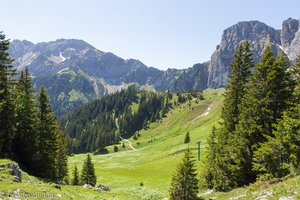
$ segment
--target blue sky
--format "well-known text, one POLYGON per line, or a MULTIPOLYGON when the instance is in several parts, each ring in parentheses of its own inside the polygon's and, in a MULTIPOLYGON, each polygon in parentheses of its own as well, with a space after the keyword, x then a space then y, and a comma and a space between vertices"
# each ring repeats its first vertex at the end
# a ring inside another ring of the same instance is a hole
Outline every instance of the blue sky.
POLYGON ((216 46, 220 41, 223 30, 239 21, 258 20, 280 30, 282 21, 290 17, 300 20, 300 0, 253 0, 249 1, 237 0, 132 0, 6 0, 0 0, 1 10, 0 15, 1 19, 0 30, 3 30, 9 39, 25 39, 34 42, 50 41, 62 38, 70 38, 83 39, 100 50, 113 53, 124 58, 136 58, 148 65, 162 69, 171 68, 190 68, 193 64, 209 60, 216 46))

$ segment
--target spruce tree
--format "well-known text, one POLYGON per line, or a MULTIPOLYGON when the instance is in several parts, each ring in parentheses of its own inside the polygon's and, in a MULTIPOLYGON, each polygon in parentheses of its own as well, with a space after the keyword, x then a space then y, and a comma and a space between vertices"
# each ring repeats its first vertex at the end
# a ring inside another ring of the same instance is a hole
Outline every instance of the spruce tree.
POLYGON ((207 141, 207 145, 208 145, 207 149, 208 155, 207 153, 206 161, 203 163, 205 164, 204 171, 205 169, 204 175, 205 183, 206 187, 211 189, 215 187, 214 181, 217 177, 215 175, 217 169, 216 166, 217 158, 216 158, 218 151, 217 134, 217 130, 214 125, 211 132, 211 133, 208 137, 207 141))
POLYGON ((187 149, 185 153, 181 163, 179 164, 176 172, 173 176, 171 184, 170 193, 170 200, 195 200, 199 199, 198 194, 198 183, 197 174, 193 158, 189 149, 187 149))
POLYGON ((38 118, 36 102, 34 97, 31 78, 28 69, 26 67, 25 74, 21 71, 21 75, 17 82, 17 87, 16 110, 16 133, 14 139, 14 148, 15 158, 28 169, 33 169, 35 164, 33 158, 36 151, 37 141, 36 142, 37 134, 37 124, 38 118))
POLYGON ((293 82, 289 68, 290 66, 288 59, 283 51, 281 51, 279 55, 275 58, 275 61, 273 66, 268 75, 267 82, 270 91, 267 95, 270 100, 269 104, 270 108, 272 111, 273 118, 272 120, 274 124, 276 124, 278 119, 282 118, 283 111, 290 107, 290 102, 292 97, 293 87, 293 82))
POLYGON ((282 166, 286 166, 286 173, 280 173, 281 177, 289 173, 293 174, 297 174, 296 169, 299 168, 300 162, 300 104, 298 104, 298 105, 285 112, 282 119, 280 120, 275 133, 275 139, 279 141, 282 146, 284 150, 283 155, 286 155, 280 161, 280 165, 282 166))
POLYGON ((81 174, 81 184, 89 184, 95 187, 97 180, 95 173, 94 166, 91 160, 91 158, 89 154, 87 154, 87 157, 85 161, 84 162, 81 174))
POLYGON ((184 144, 186 144, 190 142, 190 136, 189 131, 188 131, 185 136, 184 140, 184 144))
POLYGON ((249 40, 241 43, 238 49, 235 54, 233 62, 231 64, 231 70, 228 76, 228 84, 226 88, 224 96, 225 96, 224 103, 222 110, 222 116, 225 131, 232 135, 238 122, 240 113, 240 107, 241 101, 246 91, 246 83, 248 82, 250 74, 251 74, 251 70, 254 66, 252 56, 252 52, 250 49, 250 45, 249 40))
POLYGON ((238 126, 238 131, 241 135, 246 141, 244 149, 246 153, 243 155, 246 161, 241 168, 243 169, 249 183, 255 181, 258 172, 252 170, 253 165, 253 161, 257 160, 265 149, 263 143, 268 141, 268 138, 273 138, 274 125, 276 125, 278 121, 282 116, 283 111, 290 105, 288 103, 291 96, 290 77, 289 73, 287 71, 288 66, 283 55, 274 58, 271 47, 267 47, 262 56, 260 61, 255 66, 253 72, 247 85, 247 91, 243 99, 241 107, 242 112, 238 126))
POLYGON ((221 127, 217 130, 214 128, 208 141, 209 149, 206 165, 205 177, 208 188, 213 188, 219 190, 227 190, 244 184, 243 180, 244 168, 240 165, 245 162, 245 157, 243 156, 244 146, 244 141, 236 131, 236 126, 239 121, 241 110, 240 106, 243 98, 246 92, 246 87, 251 73, 251 69, 253 66, 252 53, 250 49, 250 43, 247 41, 241 43, 236 53, 231 65, 232 70, 229 75, 228 85, 226 88, 224 96, 225 96, 224 103, 221 116, 223 120, 221 127))
POLYGON ((271 135, 272 131, 271 123, 271 111, 268 105, 269 100, 267 94, 270 92, 268 83, 267 82, 268 75, 275 61, 272 51, 271 47, 267 47, 263 54, 259 63, 255 65, 250 81, 247 86, 247 92, 244 98, 242 106, 242 110, 241 123, 239 123, 239 130, 244 131, 246 136, 249 137, 251 144, 252 145, 258 142, 263 142, 264 138, 262 134, 271 135))
POLYGON ((0 31, 0 157, 11 157, 12 155, 13 139, 15 131, 15 105, 13 92, 13 88, 14 80, 11 79, 15 74, 15 70, 11 69, 13 68, 12 64, 13 60, 9 55, 8 51, 9 47, 9 40, 5 39, 5 35, 0 31))
POLYGON ((59 147, 59 135, 58 124, 54 115, 51 108, 48 95, 43 87, 41 87, 38 99, 39 109, 39 118, 37 134, 37 138, 38 142, 37 147, 38 151, 37 162, 37 167, 36 172, 37 170, 39 176, 47 178, 54 180, 57 178, 57 154, 59 147))
POLYGON ((288 67, 284 60, 284 57, 280 56, 277 59, 273 56, 271 47, 267 47, 262 56, 261 60, 255 67, 249 83, 247 86, 247 92, 244 98, 242 106, 243 113, 242 114, 242 123, 240 123, 240 130, 243 131, 250 140, 251 145, 257 144, 259 142, 263 142, 266 140, 266 136, 272 136, 273 124, 276 124, 277 120, 281 118, 282 113, 288 106, 288 100, 291 96, 290 79, 287 69, 288 67))
POLYGON ((67 146, 66 146, 64 138, 63 133, 59 133, 58 144, 59 144, 58 148, 57 157, 57 181, 61 181, 65 180, 65 179, 68 175, 68 170, 67 161, 68 163, 67 156, 67 146))
POLYGON ((114 148, 114 152, 118 152, 119 148, 118 150, 118 146, 115 145, 114 148))
POLYGON ((261 147, 255 152, 254 159, 254 168, 258 173, 260 175, 264 177, 266 176, 270 178, 274 177, 279 178, 283 177, 289 173, 294 174, 300 163, 300 55, 296 61, 295 65, 291 68, 290 72, 293 79, 294 86, 292 98, 290 104, 292 105, 283 113, 283 117, 279 121, 277 126, 273 133, 275 137, 269 137, 267 142, 261 145, 261 147))
POLYGON ((269 137, 267 142, 261 143, 258 149, 256 149, 253 153, 253 169, 254 171, 260 179, 265 180, 276 177, 277 178, 285 176, 288 172, 288 165, 286 162, 288 157, 284 148, 280 140, 276 139, 278 138, 269 137))
POLYGON ((73 172, 72 185, 79 185, 79 175, 78 171, 77 166, 75 166, 73 172))
POLYGON ((233 138, 231 134, 227 141, 227 145, 224 144, 223 138, 223 134, 224 128, 221 127, 217 129, 213 127, 212 132, 208 139, 208 153, 207 157, 205 161, 205 168, 204 175, 207 187, 214 189, 218 191, 227 191, 233 188, 241 186, 247 184, 248 178, 247 173, 247 169, 245 164, 248 161, 247 152, 245 148, 246 142, 245 138, 241 137, 241 134, 235 133, 233 138))

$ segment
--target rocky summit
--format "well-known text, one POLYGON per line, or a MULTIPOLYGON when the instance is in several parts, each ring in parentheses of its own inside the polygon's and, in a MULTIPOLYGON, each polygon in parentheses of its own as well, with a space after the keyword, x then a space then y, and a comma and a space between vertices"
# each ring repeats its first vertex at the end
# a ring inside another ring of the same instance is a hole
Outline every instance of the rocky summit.
POLYGON ((283 22, 281 30, 277 30, 259 21, 254 21, 240 22, 228 28, 223 32, 221 42, 211 56, 211 60, 201 64, 196 64, 192 67, 185 69, 169 69, 165 71, 150 67, 135 59, 123 59, 111 53, 101 51, 89 44, 81 40, 71 39, 61 39, 50 42, 43 42, 35 44, 29 41, 12 40, 9 52, 15 60, 14 65, 18 71, 22 71, 27 65, 34 78, 34 86, 37 88, 44 85, 49 93, 55 113, 59 116, 67 112, 88 102, 101 97, 106 94, 117 91, 133 83, 153 89, 157 91, 163 91, 168 89, 172 92, 180 91, 183 92, 193 89, 198 90, 202 90, 208 87, 217 88, 226 86, 227 82, 227 76, 230 71, 230 64, 238 47, 240 42, 247 40, 251 41, 251 45, 254 53, 254 59, 258 60, 266 45, 271 45, 273 50, 276 54, 283 50, 291 61, 295 61, 296 56, 300 54, 300 35, 299 20, 289 18, 283 22))
POLYGON ((282 50, 288 57, 291 62, 295 60, 296 56, 300 54, 300 33, 299 20, 289 18, 283 22, 281 30, 277 30, 263 23, 258 21, 240 22, 230 27, 224 31, 222 37, 220 45, 218 45, 211 58, 211 63, 208 70, 209 72, 207 86, 214 88, 222 87, 227 85, 227 75, 230 70, 230 64, 238 47, 240 42, 247 40, 251 41, 251 44, 254 55, 253 55, 255 60, 258 60, 262 53, 264 49, 267 45, 271 45, 274 53, 277 54, 282 50))

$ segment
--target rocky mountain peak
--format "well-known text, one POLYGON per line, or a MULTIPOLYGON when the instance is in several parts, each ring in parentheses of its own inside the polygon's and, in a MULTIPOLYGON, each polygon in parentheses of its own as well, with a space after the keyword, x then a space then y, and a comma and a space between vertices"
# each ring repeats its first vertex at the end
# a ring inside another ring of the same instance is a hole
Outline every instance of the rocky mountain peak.
POLYGON ((277 54, 281 51, 285 52, 292 62, 300 52, 300 41, 299 20, 289 18, 283 22, 282 28, 281 30, 277 30, 261 22, 257 21, 250 21, 240 22, 224 30, 221 41, 220 45, 218 45, 211 58, 211 64, 209 67, 208 87, 214 87, 212 88, 222 87, 227 85, 227 76, 230 71, 230 64, 239 45, 241 41, 247 40, 251 42, 251 47, 253 51, 253 56, 254 60, 258 60, 266 46, 270 45, 272 48, 274 53, 277 54))
POLYGON ((280 32, 271 27, 270 27, 263 23, 258 21, 243 21, 245 22, 240 22, 226 29, 223 33, 221 42, 221 46, 224 46, 224 44, 235 44, 241 41, 242 40, 254 40, 252 41, 258 40, 262 37, 266 37, 268 34, 272 41, 275 41, 276 43, 280 42, 280 36, 279 34, 280 32))
POLYGON ((10 45, 10 54, 14 59, 15 57, 15 59, 20 57, 24 55, 33 45, 34 47, 34 43, 31 42, 26 40, 13 40, 10 45))
POLYGON ((290 18, 282 22, 281 39, 282 48, 288 56, 291 61, 293 61, 296 59, 297 55, 300 55, 300 20, 290 18))
POLYGON ((294 19, 290 18, 288 19, 283 21, 282 25, 281 38, 281 43, 283 47, 287 47, 290 46, 292 41, 295 37, 295 35, 299 29, 299 20, 294 19))

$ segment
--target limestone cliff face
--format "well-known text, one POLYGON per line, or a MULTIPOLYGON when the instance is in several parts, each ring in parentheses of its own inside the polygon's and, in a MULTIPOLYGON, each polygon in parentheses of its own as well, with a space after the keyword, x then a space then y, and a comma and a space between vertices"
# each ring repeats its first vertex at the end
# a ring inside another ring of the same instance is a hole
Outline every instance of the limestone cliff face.
POLYGON ((214 88, 226 86, 227 82, 227 76, 230 70, 230 64, 239 45, 241 41, 247 40, 251 41, 251 45, 254 53, 254 57, 257 61, 260 56, 266 45, 272 45, 275 52, 279 52, 279 48, 276 44, 280 44, 280 31, 273 29, 275 28, 270 27, 265 24, 258 21, 251 21, 249 22, 240 22, 230 27, 223 32, 221 43, 217 47, 211 58, 211 64, 209 68, 208 86, 214 88))
POLYGON ((210 63, 206 62, 208 63, 196 64, 191 68, 189 68, 183 72, 181 76, 178 77, 170 89, 170 91, 175 92, 179 91, 181 92, 185 92, 192 89, 195 90, 202 90, 206 89, 207 85, 208 75, 208 67, 210 63))
POLYGON ((288 56, 290 60, 294 61, 296 59, 297 55, 300 55, 300 21, 298 20, 293 19, 289 18, 290 19, 285 20, 282 25, 281 36, 281 46, 288 56))
POLYGON ((209 73, 207 86, 214 88, 222 87, 227 85, 227 76, 230 71, 230 64, 238 47, 240 42, 247 40, 251 42, 251 48, 252 46, 254 60, 258 60, 260 57, 264 49, 267 45, 271 45, 274 53, 278 54, 281 50, 285 52, 290 60, 293 61, 300 53, 300 37, 299 20, 289 18, 283 22, 281 30, 277 30, 263 23, 258 21, 240 22, 230 27, 224 31, 222 37, 220 45, 218 45, 211 58, 211 64, 208 69, 209 73))

